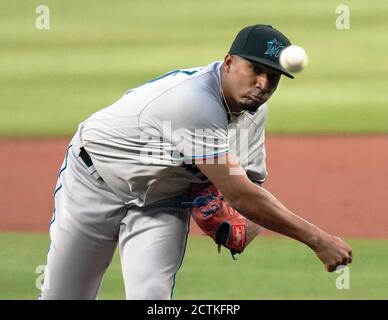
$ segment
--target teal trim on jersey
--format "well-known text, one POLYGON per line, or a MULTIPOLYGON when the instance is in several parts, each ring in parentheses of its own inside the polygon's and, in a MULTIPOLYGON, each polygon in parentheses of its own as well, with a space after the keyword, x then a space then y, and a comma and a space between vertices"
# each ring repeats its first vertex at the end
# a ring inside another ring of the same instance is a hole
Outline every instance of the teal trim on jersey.
POLYGON ((200 69, 191 71, 177 69, 169 72, 157 78, 151 80, 146 83, 151 83, 166 77, 171 75, 173 76, 179 73, 183 73, 190 76, 202 69, 200 69))
MULTIPOLYGON (((228 150, 218 153, 210 155, 197 156, 193 156, 190 158, 189 159, 207 159, 214 158, 214 159, 224 155, 228 153, 229 152, 229 148, 228 150)), ((172 160, 177 161, 188 159, 188 156, 187 158, 183 157, 181 158, 172 158, 172 160)))
POLYGON ((183 73, 190 76, 204 68, 199 68, 199 69, 191 71, 185 70, 181 70, 179 69, 171 71, 161 76, 151 80, 137 87, 130 89, 125 92, 125 94, 127 94, 144 85, 150 83, 157 81, 171 75, 173 76, 179 73, 183 73))
POLYGON ((56 194, 63 186, 62 183, 54 192, 54 198, 56 194))
POLYGON ((69 145, 69 147, 67 149, 65 157, 65 164, 63 168, 62 167, 59 173, 58 176, 59 178, 61 174, 67 167, 67 163, 68 155, 69 151, 72 146, 73 145, 69 145))
POLYGON ((183 262, 187 246, 187 242, 190 229, 191 216, 189 216, 187 226, 188 227, 185 240, 184 251, 179 265, 177 270, 174 274, 173 279, 173 285, 171 289, 171 293, 170 297, 171 301, 173 299, 173 295, 176 282, 176 276, 183 262))
MULTIPOLYGON (((69 151, 72 146, 73 145, 69 145, 67 149, 65 157, 65 161, 64 165, 60 170, 58 175, 58 179, 59 179, 61 175, 67 167, 68 163, 68 157, 69 151)), ((49 224, 49 229, 54 222, 56 218, 56 208, 54 207, 53 215, 51 220, 49 224)), ((54 203, 55 201, 55 197, 58 191, 63 187, 62 183, 55 189, 54 193, 53 198, 54 196, 54 203)))
MULTIPOLYGON (((56 215, 56 208, 54 208, 53 215, 53 216, 49 224, 49 230, 51 226, 54 222, 56 217, 55 213, 56 215)), ((62 188, 62 185, 61 186, 62 188)))
POLYGON ((198 159, 201 158, 203 159, 216 158, 226 154, 229 152, 229 149, 223 152, 218 153, 206 156, 193 156, 190 158, 194 159, 198 159))
MULTIPOLYGON (((54 207, 53 215, 51 220, 49 224, 49 230, 51 226, 54 223, 56 215, 55 216, 56 212, 56 208, 54 207)), ((56 193, 64 186, 61 184, 60 185, 54 192, 54 203, 55 201, 55 197, 56 193)))

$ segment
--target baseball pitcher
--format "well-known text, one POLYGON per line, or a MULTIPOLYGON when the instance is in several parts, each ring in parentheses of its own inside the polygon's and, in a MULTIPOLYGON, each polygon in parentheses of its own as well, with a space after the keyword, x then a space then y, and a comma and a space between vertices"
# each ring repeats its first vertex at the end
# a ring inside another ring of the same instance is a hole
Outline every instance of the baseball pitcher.
POLYGON ((97 112, 80 124, 68 147, 55 190, 55 209, 50 225, 50 245, 41 299, 96 299, 104 274, 118 245, 127 299, 172 299, 175 276, 183 260, 191 215, 205 232, 219 245, 230 249, 233 255, 240 253, 258 233, 261 226, 297 240, 311 248, 329 272, 352 261, 352 250, 346 243, 293 213, 260 184, 268 177, 265 162, 265 125, 267 117, 267 101, 277 88, 281 76, 294 77, 279 64, 279 55, 283 48, 290 46, 290 41, 279 31, 267 25, 252 25, 239 32, 224 60, 211 63, 205 67, 175 70, 125 93, 117 102, 97 112))

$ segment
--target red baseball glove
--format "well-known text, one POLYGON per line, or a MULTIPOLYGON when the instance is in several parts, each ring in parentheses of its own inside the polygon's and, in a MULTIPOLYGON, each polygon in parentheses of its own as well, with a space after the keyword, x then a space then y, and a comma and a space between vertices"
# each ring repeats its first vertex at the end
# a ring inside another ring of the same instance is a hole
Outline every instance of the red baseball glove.
POLYGON ((260 231, 260 227, 256 224, 246 218, 228 204, 218 189, 211 183, 193 185, 189 193, 191 209, 191 215, 200 228, 218 244, 219 251, 221 245, 231 250, 233 258, 236 253, 242 253, 246 247, 260 231))

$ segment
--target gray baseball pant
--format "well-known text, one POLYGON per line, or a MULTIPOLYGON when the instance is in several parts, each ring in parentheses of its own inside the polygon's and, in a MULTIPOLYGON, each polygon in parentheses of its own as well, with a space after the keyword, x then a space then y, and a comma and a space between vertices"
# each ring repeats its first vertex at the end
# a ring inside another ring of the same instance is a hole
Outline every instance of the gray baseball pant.
POLYGON ((184 256, 189 228, 189 213, 187 209, 176 207, 173 199, 159 207, 127 208, 122 200, 115 195, 100 177, 93 166, 88 167, 79 156, 81 144, 77 133, 70 144, 58 178, 55 194, 55 206, 53 218, 50 224, 50 235, 51 241, 47 259, 44 282, 40 299, 96 299, 105 273, 111 262, 117 244, 119 245, 121 264, 124 281, 126 299, 171 299, 176 275, 184 256))

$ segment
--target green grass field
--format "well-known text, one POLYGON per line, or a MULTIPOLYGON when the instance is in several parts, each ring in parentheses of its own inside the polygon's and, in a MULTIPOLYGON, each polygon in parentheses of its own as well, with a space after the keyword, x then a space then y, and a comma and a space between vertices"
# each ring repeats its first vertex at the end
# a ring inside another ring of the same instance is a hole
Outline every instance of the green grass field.
POLYGON ((388 2, 379 0, 361 1, 353 0, 340 2, 350 7, 350 30, 337 30, 335 26, 337 0, 319 1, 297 0, 290 3, 279 0, 269 1, 246 0, 242 2, 197 0, 183 1, 104 1, 44 1, 50 9, 50 30, 35 30, 35 8, 41 2, 0 0, 0 136, 60 136, 72 134, 80 121, 95 111, 108 105, 120 97, 124 91, 172 69, 204 65, 223 58, 236 34, 244 26, 256 23, 269 23, 284 31, 294 43, 305 47, 309 55, 309 66, 295 81, 284 79, 270 105, 268 131, 273 133, 388 132, 387 79, 388 65, 386 59, 388 40, 385 33, 388 27, 388 2))
MULTIPOLYGON (((354 261, 349 270, 349 289, 337 290, 336 279, 343 274, 326 273, 321 264, 311 251, 298 243, 284 238, 257 238, 238 261, 234 261, 225 249, 221 254, 217 254, 216 248, 207 237, 190 237, 184 262, 176 278, 176 286, 174 292, 174 299, 315 299, 388 299, 388 279, 386 275, 386 266, 388 262, 388 240, 349 240, 355 252, 354 261)), ((44 264, 48 243, 48 236, 44 234, 21 234, 6 233, 0 235, 0 299, 36 299, 39 293, 35 286, 35 282, 40 274, 35 273, 37 266, 44 264)), ((99 299, 125 299, 118 254, 116 254, 113 262, 105 277, 99 299)))

